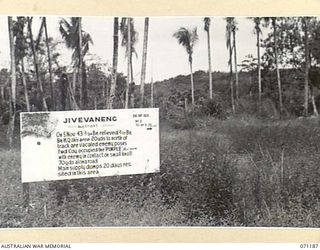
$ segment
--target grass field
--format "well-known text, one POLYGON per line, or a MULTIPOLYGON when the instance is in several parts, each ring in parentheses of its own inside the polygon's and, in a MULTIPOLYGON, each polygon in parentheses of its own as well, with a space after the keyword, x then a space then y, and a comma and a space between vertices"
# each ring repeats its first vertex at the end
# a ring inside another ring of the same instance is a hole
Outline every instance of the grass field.
POLYGON ((174 129, 164 123, 161 124, 161 172, 156 174, 106 177, 100 178, 30 184, 30 205, 27 209, 22 206, 22 186, 20 180, 20 150, 9 151, 4 149, 0 150, 0 227, 71 227, 114 226, 245 226, 320 227, 320 202, 319 198, 320 184, 320 132, 319 121, 314 119, 271 121, 261 121, 250 117, 244 118, 235 117, 225 120, 221 120, 205 118, 197 120, 195 128, 183 130, 174 129))

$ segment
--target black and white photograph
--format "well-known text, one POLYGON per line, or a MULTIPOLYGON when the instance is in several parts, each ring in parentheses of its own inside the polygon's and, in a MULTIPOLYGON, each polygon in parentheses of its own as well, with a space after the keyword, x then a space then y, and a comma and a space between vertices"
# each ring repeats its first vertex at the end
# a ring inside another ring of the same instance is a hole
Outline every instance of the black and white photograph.
POLYGON ((82 16, 33 15, 1 15, 0 20, 0 228, 169 227, 241 227, 320 228, 320 215, 320 20, 318 16, 82 16))

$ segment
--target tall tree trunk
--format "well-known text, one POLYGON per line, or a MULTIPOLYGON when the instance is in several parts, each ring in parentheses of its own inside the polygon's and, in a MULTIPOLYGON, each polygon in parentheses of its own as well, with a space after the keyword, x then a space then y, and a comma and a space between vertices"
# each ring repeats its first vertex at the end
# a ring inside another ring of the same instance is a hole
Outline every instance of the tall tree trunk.
POLYGON ((308 94, 309 88, 309 73, 310 63, 309 56, 310 58, 309 45, 309 33, 308 29, 309 23, 308 17, 304 17, 302 20, 304 24, 305 45, 305 68, 304 95, 304 108, 305 116, 308 116, 308 101, 309 92, 308 94))
POLYGON ((146 68, 147 54, 148 36, 149 18, 147 17, 145 18, 144 35, 143 47, 142 64, 141 74, 140 89, 140 97, 141 95, 140 107, 143 108, 144 106, 144 92, 145 84, 146 68))
MULTIPOLYGON (((59 87, 60 95, 61 99, 60 100, 61 108, 58 109, 63 111, 68 109, 71 110, 79 110, 79 108, 75 98, 74 94, 72 90, 73 87, 71 81, 70 82, 66 73, 62 73, 61 77, 60 75, 59 87), (68 100, 68 104, 67 106, 67 102, 68 100)), ((56 106, 59 107, 59 105, 56 106)))
POLYGON ((114 25, 113 44, 113 59, 112 76, 110 90, 109 100, 107 106, 108 109, 113 109, 114 107, 115 97, 116 93, 117 75, 118 57, 119 37, 119 19, 120 18, 116 17, 114 19, 114 25))
POLYGON ((130 69, 131 79, 130 77, 131 81, 130 83, 134 82, 133 66, 133 59, 132 61, 133 55, 132 51, 131 49, 130 60, 130 69))
POLYGON ((193 107, 195 105, 194 90, 194 83, 193 76, 192 61, 192 57, 189 58, 190 69, 190 73, 191 87, 192 103, 193 107))
POLYGON ((75 98, 75 97, 72 92, 70 86, 68 86, 67 89, 67 93, 69 97, 70 109, 73 110, 80 110, 80 109, 75 98))
MULTIPOLYGON (((59 110, 64 111, 68 110, 67 109, 67 106, 69 106, 70 109, 73 110, 73 102, 71 97, 72 93, 72 91, 69 93, 68 89, 69 82, 66 74, 62 74, 61 78, 59 83, 60 101, 61 106, 59 110), (68 101, 68 103, 66 102, 68 101), (70 104, 68 105, 66 104, 70 104)), ((70 86, 69 87, 71 89, 70 86)))
POLYGON ((313 108, 313 112, 314 116, 318 117, 319 114, 318 111, 316 104, 314 95, 315 89, 314 85, 313 87, 312 85, 309 90, 311 98, 313 108))
MULTIPOLYGON (((8 133, 9 138, 9 146, 11 150, 13 147, 14 128, 15 124, 16 102, 16 65, 15 50, 14 39, 13 24, 12 17, 8 17, 9 40, 10 44, 10 49, 11 71, 11 83, 10 108, 11 112, 10 113, 10 121, 8 133)), ((22 187, 23 195, 23 207, 27 207, 29 203, 29 184, 27 183, 23 183, 22 187)))
POLYGON ((3 104, 4 102, 4 97, 5 99, 4 94, 4 89, 5 87, 4 86, 0 86, 0 95, 1 101, 0 99, 0 104, 3 104))
POLYGON ((127 51, 127 81, 125 97, 125 108, 128 109, 129 105, 129 90, 131 81, 130 77, 131 79, 131 18, 127 18, 127 23, 128 27, 127 30, 128 34, 127 51))
POLYGON ((278 87, 279 103, 280 117, 281 117, 283 109, 282 96, 282 91, 280 73, 278 63, 278 51, 277 38, 276 23, 276 19, 274 16, 272 19, 273 32, 274 38, 274 54, 277 78, 278 87))
POLYGON ((79 80, 80 98, 80 109, 84 108, 83 107, 84 102, 83 97, 83 84, 82 75, 83 77, 82 70, 83 57, 82 54, 82 25, 81 23, 82 19, 80 16, 78 19, 78 38, 79 42, 78 47, 79 58, 78 73, 79 80))
POLYGON ((130 92, 130 99, 129 97, 130 101, 130 106, 131 108, 135 108, 135 84, 133 83, 130 84, 130 89, 129 94, 130 92))
POLYGON ((238 78, 237 63, 237 58, 236 41, 236 36, 235 27, 232 32, 233 34, 233 41, 234 57, 235 74, 236 96, 236 101, 238 104, 239 100, 239 82, 238 78))
MULTIPOLYGON (((108 81, 106 81, 103 83, 105 95, 106 100, 105 98, 107 104, 111 103, 110 102, 110 86, 108 86, 108 81)), ((108 109, 108 106, 107 107, 108 109)))
POLYGON ((151 91, 150 95, 151 97, 150 98, 151 108, 155 107, 154 106, 154 88, 153 79, 151 76, 151 84, 150 88, 151 86, 151 91))
POLYGON ((231 101, 232 111, 234 115, 235 113, 235 107, 234 94, 233 81, 233 77, 232 60, 232 48, 230 44, 229 51, 229 59, 230 75, 230 83, 231 97, 231 101))
POLYGON ((50 92, 51 94, 52 110, 55 110, 55 104, 54 91, 52 71, 52 63, 50 50, 49 45, 48 31, 47 30, 46 17, 43 17, 44 28, 45 32, 46 45, 47 51, 48 60, 49 74, 50 92))
POLYGON ((10 109, 10 121, 8 131, 8 136, 9 146, 11 150, 13 147, 14 128, 15 124, 16 103, 16 69, 15 48, 14 41, 13 24, 12 17, 8 17, 8 26, 9 36, 10 50, 11 70, 11 93, 10 98, 11 96, 10 109))
POLYGON ((88 98, 88 94, 87 79, 86 64, 83 60, 82 67, 82 82, 83 92, 82 90, 83 96, 83 101, 82 108, 85 109, 87 108, 88 98))
POLYGON ((95 95, 94 100, 94 110, 97 110, 97 97, 95 95))
POLYGON ((207 31, 207 35, 208 51, 208 55, 209 77, 209 96, 211 100, 213 97, 213 91, 212 80, 212 76, 211 59, 211 50, 210 33, 210 26, 209 26, 207 31))
POLYGON ((32 18, 29 17, 27 18, 28 22, 28 27, 30 39, 31 46, 33 57, 35 67, 35 71, 37 80, 40 97, 42 100, 43 111, 48 111, 48 109, 46 101, 44 97, 44 94, 43 87, 40 75, 38 61, 37 53, 35 47, 34 40, 33 42, 32 25, 31 27, 32 18))
POLYGON ((21 62, 21 76, 24 89, 24 92, 26 104, 27 112, 30 112, 31 111, 30 106, 29 98, 28 94, 28 90, 27 85, 25 73, 24 60, 24 58, 22 58, 20 64, 21 62))
MULTIPOLYGON (((21 67, 21 76, 24 89, 24 92, 26 104, 27 112, 30 112, 31 110, 31 108, 29 98, 27 84, 25 72, 25 63, 24 56, 22 56, 20 61, 21 67)), ((22 47, 25 47, 25 40, 22 36, 21 40, 22 42, 22 47)), ((23 27, 22 29, 22 34, 23 32, 23 27)), ((24 25, 23 26, 24 28, 24 25)))
POLYGON ((261 76, 261 66, 260 49, 260 30, 258 29, 256 29, 257 35, 257 50, 258 66, 257 64, 258 70, 258 91, 259 107, 259 111, 261 111, 262 93, 261 76))
POLYGON ((76 94, 76 89, 77 75, 77 71, 76 67, 73 68, 72 77, 72 86, 70 86, 70 89, 73 94, 74 97, 76 94))

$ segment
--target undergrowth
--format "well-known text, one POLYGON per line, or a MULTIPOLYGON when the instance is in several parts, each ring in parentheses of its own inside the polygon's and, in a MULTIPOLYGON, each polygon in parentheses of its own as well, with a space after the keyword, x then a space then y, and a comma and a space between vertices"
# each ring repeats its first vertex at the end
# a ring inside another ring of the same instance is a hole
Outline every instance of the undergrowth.
POLYGON ((0 227, 74 227, 107 226, 269 226, 320 227, 320 201, 318 196, 320 188, 319 150, 320 144, 319 124, 317 120, 262 121, 251 117, 240 118, 234 117, 223 120, 208 118, 195 120, 195 127, 183 130, 162 126, 160 151, 161 157, 161 173, 130 176, 117 176, 65 181, 30 183, 30 204, 27 208, 22 206, 22 187, 20 179, 20 150, 0 150, 0 227))

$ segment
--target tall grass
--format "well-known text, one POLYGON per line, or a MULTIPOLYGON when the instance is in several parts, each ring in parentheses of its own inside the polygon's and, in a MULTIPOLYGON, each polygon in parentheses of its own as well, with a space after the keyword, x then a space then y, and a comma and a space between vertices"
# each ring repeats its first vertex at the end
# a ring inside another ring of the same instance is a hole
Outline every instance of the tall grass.
POLYGON ((238 120, 227 121, 225 125, 222 129, 224 133, 228 134, 231 141, 231 146, 235 154, 242 159, 242 164, 238 164, 239 182, 243 184, 239 189, 238 201, 240 214, 245 225, 256 226, 298 226, 302 227, 311 226, 315 227, 319 226, 319 211, 320 171, 319 167, 320 158, 319 154, 320 142, 320 129, 318 125, 318 120, 296 120, 265 122, 254 120, 247 122, 242 122, 238 120))
POLYGON ((22 227, 143 226, 275 226, 320 227, 320 202, 319 198, 320 182, 319 154, 320 140, 318 120, 262 121, 248 116, 244 118, 237 117, 225 120, 209 119, 195 119, 196 128, 181 130, 171 128, 167 125, 161 127, 161 172, 155 174, 128 176, 118 176, 54 182, 30 183, 30 205, 27 209, 22 206, 22 188, 20 180, 20 151, 0 150, 0 227, 22 227))

